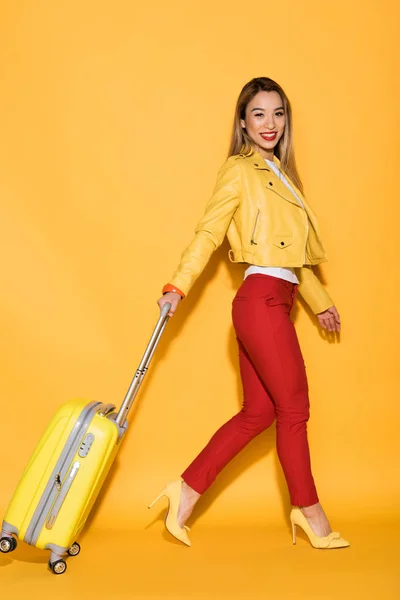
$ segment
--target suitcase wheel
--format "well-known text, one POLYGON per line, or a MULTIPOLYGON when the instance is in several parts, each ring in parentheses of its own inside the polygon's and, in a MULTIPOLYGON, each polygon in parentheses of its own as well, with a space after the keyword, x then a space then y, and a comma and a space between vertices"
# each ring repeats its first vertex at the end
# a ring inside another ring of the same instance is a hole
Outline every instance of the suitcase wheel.
POLYGON ((80 545, 76 542, 67 550, 68 555, 71 556, 76 556, 80 553, 81 549, 80 545))
POLYGON ((54 574, 59 575, 65 573, 67 566, 66 562, 64 560, 60 559, 52 563, 49 561, 48 565, 50 569, 54 574))
POLYGON ((0 539, 0 551, 3 553, 7 553, 11 552, 15 550, 17 546, 17 541, 15 538, 11 537, 4 537, 0 539))

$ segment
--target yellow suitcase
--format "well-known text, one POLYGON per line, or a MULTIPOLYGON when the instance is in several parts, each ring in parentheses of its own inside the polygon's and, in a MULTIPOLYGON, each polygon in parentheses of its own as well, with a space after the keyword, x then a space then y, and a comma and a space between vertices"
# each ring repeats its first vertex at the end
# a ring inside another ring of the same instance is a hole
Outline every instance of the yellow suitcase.
POLYGON ((37 548, 50 550, 49 569, 56 574, 63 574, 66 569, 65 555, 76 556, 81 550, 76 540, 82 530, 118 450, 127 427, 127 417, 168 319, 171 304, 166 303, 163 308, 151 338, 119 411, 115 411, 115 405, 78 399, 69 402, 60 407, 52 419, 27 464, 4 517, 0 539, 0 551, 4 553, 12 552, 17 546, 17 538, 37 548))

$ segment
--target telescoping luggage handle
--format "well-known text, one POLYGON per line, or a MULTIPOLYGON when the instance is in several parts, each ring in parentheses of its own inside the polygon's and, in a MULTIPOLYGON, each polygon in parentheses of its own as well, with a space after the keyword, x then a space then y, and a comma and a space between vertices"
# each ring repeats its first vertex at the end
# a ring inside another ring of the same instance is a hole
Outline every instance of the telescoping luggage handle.
POLYGON ((116 418, 116 423, 121 427, 125 422, 130 410, 149 365, 162 334, 169 319, 168 313, 171 308, 171 303, 165 303, 160 312, 160 316, 138 368, 132 381, 116 418))

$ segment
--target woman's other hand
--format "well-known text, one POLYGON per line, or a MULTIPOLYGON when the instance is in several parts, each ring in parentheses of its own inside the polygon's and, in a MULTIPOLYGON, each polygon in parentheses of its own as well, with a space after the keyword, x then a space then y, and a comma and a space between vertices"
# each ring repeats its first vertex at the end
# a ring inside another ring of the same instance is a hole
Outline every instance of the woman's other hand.
POLYGON ((337 310, 335 306, 333 306, 318 314, 317 315, 318 320, 322 328, 326 329, 330 331, 336 331, 340 332, 341 325, 340 318, 337 310))
POLYGON ((175 312, 178 305, 182 298, 180 294, 173 292, 169 292, 165 294, 157 301, 157 302, 161 310, 163 306, 167 302, 171 304, 171 308, 168 314, 169 317, 172 317, 175 312))

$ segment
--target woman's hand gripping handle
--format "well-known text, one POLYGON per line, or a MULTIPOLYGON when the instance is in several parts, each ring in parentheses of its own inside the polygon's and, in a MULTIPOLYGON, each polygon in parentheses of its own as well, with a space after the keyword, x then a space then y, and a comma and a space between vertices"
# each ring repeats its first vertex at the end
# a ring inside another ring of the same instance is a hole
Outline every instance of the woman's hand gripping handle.
POLYGON ((177 293, 173 292, 166 292, 157 302, 161 310, 165 303, 171 303, 171 307, 169 313, 168 311, 168 316, 171 317, 173 316, 176 310, 179 303, 182 299, 181 295, 177 293))

